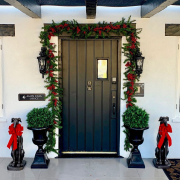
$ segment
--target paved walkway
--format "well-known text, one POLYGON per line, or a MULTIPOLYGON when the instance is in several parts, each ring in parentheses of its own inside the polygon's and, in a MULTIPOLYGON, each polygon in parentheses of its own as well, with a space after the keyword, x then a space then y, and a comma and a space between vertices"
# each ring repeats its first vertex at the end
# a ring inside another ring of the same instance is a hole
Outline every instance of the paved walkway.
POLYGON ((11 160, 10 158, 0 158, 0 180, 169 180, 166 176, 163 171, 155 168, 152 163, 152 159, 144 159, 145 164, 146 168, 144 169, 128 169, 126 163, 126 159, 114 158, 73 158, 53 159, 49 160, 51 161, 48 169, 31 169, 30 166, 33 160, 32 158, 24 158, 27 162, 25 169, 17 172, 13 171, 7 171, 7 166, 11 160))

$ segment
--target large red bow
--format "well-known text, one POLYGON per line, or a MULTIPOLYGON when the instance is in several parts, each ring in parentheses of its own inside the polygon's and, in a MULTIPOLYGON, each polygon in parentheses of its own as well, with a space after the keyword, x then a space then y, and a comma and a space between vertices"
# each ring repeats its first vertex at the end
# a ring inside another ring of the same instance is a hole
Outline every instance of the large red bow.
POLYGON ((168 123, 168 126, 166 126, 163 124, 161 124, 159 128, 159 133, 161 136, 161 138, 158 144, 158 148, 160 149, 164 141, 165 137, 167 137, 169 146, 173 145, 172 144, 172 140, 168 133, 168 132, 172 133, 172 129, 170 125, 168 123))
POLYGON ((11 137, 7 145, 7 146, 10 150, 10 148, 13 143, 13 150, 16 150, 17 148, 17 136, 21 136, 23 132, 22 133, 23 129, 23 125, 22 127, 21 124, 17 124, 15 128, 14 129, 14 124, 11 124, 9 127, 9 133, 11 136, 11 137))

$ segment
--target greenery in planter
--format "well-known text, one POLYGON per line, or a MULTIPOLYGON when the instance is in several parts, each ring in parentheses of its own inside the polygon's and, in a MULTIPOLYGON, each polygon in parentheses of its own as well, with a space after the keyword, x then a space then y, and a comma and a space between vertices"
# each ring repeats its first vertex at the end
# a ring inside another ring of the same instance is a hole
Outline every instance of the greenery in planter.
MULTIPOLYGON (((144 128, 148 127, 149 118, 149 114, 144 110, 143 109, 138 107, 139 106, 133 105, 135 106, 131 106, 127 108, 123 115, 123 120, 124 126, 127 126, 131 128, 144 128)), ((129 131, 127 128, 123 131, 126 135, 124 147, 125 150, 128 151, 132 148, 131 144, 130 144, 128 136, 129 136, 129 131)))
MULTIPOLYGON (((53 113, 47 108, 34 108, 27 114, 27 118, 26 120, 28 124, 28 127, 35 128, 49 127, 49 126, 53 127, 55 124, 55 122, 53 118, 53 113)), ((53 128, 49 128, 48 131, 48 141, 47 141, 45 149, 47 153, 49 153, 52 145, 53 147, 55 144, 55 142, 53 138, 52 138, 54 131, 53 133, 53 128)))
POLYGON ((53 117, 52 112, 47 109, 49 108, 35 108, 31 110, 27 115, 27 120, 26 120, 28 124, 28 127, 37 128, 44 127, 48 127, 53 124, 53 117))

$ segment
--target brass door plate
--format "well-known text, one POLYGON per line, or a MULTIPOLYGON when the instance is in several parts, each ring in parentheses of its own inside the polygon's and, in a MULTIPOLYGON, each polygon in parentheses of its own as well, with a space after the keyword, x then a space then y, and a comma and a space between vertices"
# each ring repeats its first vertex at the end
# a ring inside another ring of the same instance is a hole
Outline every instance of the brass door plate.
POLYGON ((93 82, 89 81, 87 83, 87 90, 90 91, 92 90, 92 83, 93 82))

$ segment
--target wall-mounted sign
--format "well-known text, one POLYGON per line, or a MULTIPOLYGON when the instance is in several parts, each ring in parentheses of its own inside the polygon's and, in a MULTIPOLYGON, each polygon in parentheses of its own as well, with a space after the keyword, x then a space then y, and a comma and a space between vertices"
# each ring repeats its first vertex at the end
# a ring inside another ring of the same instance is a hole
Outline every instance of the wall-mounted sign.
POLYGON ((18 97, 19 101, 45 101, 45 94, 18 94, 18 97))
POLYGON ((135 92, 135 97, 144 97, 144 83, 135 83, 135 87, 136 85, 138 89, 136 93, 135 92))

